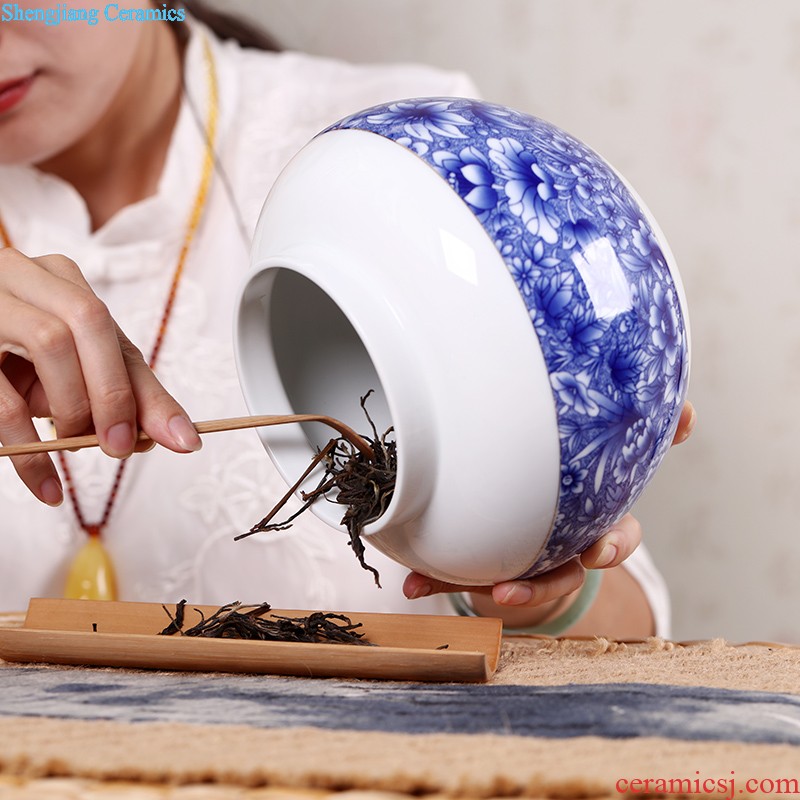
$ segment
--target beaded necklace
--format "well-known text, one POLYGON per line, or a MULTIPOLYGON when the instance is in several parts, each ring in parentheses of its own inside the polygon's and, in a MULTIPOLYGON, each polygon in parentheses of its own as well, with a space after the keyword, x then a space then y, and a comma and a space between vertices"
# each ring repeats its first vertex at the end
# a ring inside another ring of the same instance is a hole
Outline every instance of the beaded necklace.
MULTIPOLYGON (((102 535, 115 504, 128 459, 119 462, 100 520, 90 523, 84 516, 73 477, 65 454, 59 450, 58 457, 71 505, 77 522, 88 538, 73 560, 65 587, 65 596, 69 598, 116 600, 116 580, 112 562, 101 541, 102 535)), ((215 64, 209 42, 204 37, 202 43, 207 76, 208 110, 205 128, 205 144, 201 176, 159 324, 155 341, 148 360, 149 368, 154 369, 167 331, 188 253, 202 217, 214 168, 214 147, 218 117, 218 84, 215 64)), ((11 239, 0 217, 0 243, 4 247, 12 247, 11 239)))

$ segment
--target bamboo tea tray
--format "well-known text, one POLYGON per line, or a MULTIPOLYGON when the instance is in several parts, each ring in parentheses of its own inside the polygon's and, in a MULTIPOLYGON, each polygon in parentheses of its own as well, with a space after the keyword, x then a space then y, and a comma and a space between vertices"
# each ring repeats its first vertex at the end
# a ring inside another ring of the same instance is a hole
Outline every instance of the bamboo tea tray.
MULTIPOLYGON (((190 671, 212 671, 322 677, 461 682, 488 681, 498 664, 503 624, 499 619, 396 614, 346 613, 353 623, 362 622, 364 637, 377 646, 276 642, 157 635, 170 621, 161 604, 153 603, 49 599, 33 598, 22 627, 0 629, 0 659, 12 662, 190 671)), ((186 605, 185 629, 200 621, 198 607, 208 618, 218 607, 186 605)), ((293 617, 308 616, 309 611, 272 609, 271 614, 293 617)), ((174 615, 175 605, 165 605, 174 615)))

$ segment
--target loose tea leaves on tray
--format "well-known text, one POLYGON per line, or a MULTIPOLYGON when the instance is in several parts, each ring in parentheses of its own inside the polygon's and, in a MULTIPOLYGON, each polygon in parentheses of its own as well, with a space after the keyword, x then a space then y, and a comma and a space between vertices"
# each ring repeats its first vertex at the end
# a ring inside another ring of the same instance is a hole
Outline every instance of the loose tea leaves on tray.
POLYGON ((237 601, 223 606, 207 619, 199 609, 195 609, 200 615, 202 621, 184 631, 186 599, 176 605, 174 616, 164 605, 164 609, 171 622, 158 635, 173 635, 177 633, 183 636, 311 643, 373 645, 357 629, 361 627, 361 623, 354 623, 345 615, 332 613, 314 612, 307 616, 294 618, 276 615, 266 616, 271 609, 270 604, 244 605, 237 601))
POLYGON ((395 431, 392 426, 380 437, 365 404, 372 390, 359 400, 372 430, 373 438, 364 436, 374 453, 370 459, 343 437, 333 439, 318 452, 305 472, 263 520, 252 527, 249 532, 236 536, 235 541, 260 532, 286 530, 295 519, 321 497, 348 507, 341 521, 348 531, 350 545, 363 568, 373 573, 376 583, 380 588, 380 577, 377 570, 365 562, 365 546, 360 538, 364 527, 380 518, 387 508, 392 498, 396 482, 397 466, 396 442, 388 437, 395 431), (324 468, 323 476, 314 490, 300 493, 304 503, 299 510, 280 523, 270 522, 313 470, 321 462, 324 468), (325 496, 332 490, 338 491, 331 499, 325 496))

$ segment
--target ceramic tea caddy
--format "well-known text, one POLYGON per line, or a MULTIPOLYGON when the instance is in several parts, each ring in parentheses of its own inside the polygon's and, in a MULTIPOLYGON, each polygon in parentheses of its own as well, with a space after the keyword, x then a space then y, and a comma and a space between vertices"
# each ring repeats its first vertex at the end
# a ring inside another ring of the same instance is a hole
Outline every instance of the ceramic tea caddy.
MULTIPOLYGON (((367 405, 379 433, 393 425, 398 457, 397 488, 385 514, 364 529, 364 540, 409 568, 452 583, 491 584, 552 569, 588 547, 635 503, 669 448, 686 394, 689 372, 689 328, 683 288, 667 243, 648 210, 620 175, 586 145, 550 123, 502 106, 459 98, 419 98, 388 103, 356 113, 316 136, 285 168, 267 198, 255 233, 251 274, 240 294, 235 335, 240 382, 251 413, 326 413, 361 431, 370 431, 358 398, 373 389, 367 405)), ((262 443, 289 484, 295 482, 331 432, 314 424, 261 430, 262 443)), ((331 526, 339 528, 343 507, 319 501, 311 510, 331 526)))

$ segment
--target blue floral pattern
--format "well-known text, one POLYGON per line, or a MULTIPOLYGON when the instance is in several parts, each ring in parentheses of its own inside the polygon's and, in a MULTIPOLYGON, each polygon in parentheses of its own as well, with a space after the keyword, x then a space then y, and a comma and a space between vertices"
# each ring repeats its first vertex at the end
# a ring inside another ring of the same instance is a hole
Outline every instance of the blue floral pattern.
POLYGON ((328 128, 368 130, 408 148, 433 168, 463 200, 493 240, 519 290, 547 363, 557 414, 561 453, 560 498, 548 544, 526 576, 555 568, 585 549, 632 507, 669 448, 686 394, 689 362, 685 320, 670 267, 645 212, 614 170, 592 150, 554 125, 503 106, 461 98, 419 98, 379 105, 350 116, 328 128))

